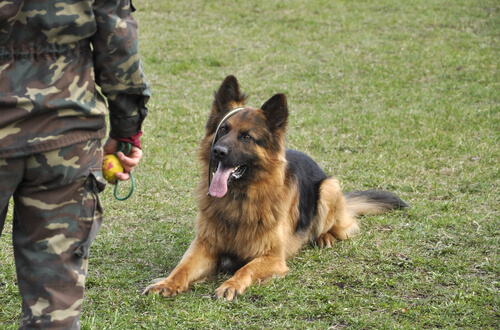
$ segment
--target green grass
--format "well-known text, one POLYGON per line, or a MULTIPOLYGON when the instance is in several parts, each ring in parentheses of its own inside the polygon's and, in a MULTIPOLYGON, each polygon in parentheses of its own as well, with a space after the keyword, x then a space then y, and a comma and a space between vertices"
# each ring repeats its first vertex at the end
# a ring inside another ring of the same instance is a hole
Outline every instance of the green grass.
MULTIPOLYGON (((371 1, 259 1, 179 1, 145 0, 137 3, 142 57, 154 94, 144 129, 144 159, 136 171, 137 189, 128 202, 114 201, 111 189, 105 190, 106 220, 92 249, 82 321, 83 329, 234 328, 497 328, 500 317, 499 281, 500 185, 500 4, 495 0, 371 1), (195 156, 214 91, 228 73, 236 75, 244 92, 250 94, 249 105, 259 106, 275 93, 287 93, 290 111, 288 145, 312 155, 327 172, 339 178, 345 191, 378 188, 393 190, 412 205, 410 209, 387 215, 361 218, 362 234, 324 251, 309 246, 289 261, 291 273, 264 286, 254 286, 234 302, 212 300, 211 295, 227 276, 222 274, 171 300, 139 293, 154 278, 166 276, 175 267, 193 237, 194 218, 197 212, 192 193, 201 173, 195 156)), ((15 329, 20 318, 20 298, 17 290, 11 244, 11 220, 7 221, 0 243, 0 328, 15 329)))

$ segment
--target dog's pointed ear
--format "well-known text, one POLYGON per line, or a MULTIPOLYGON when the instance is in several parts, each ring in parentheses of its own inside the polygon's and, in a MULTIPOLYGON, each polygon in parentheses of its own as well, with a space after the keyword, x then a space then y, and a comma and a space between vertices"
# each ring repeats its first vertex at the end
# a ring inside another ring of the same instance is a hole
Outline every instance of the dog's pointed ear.
POLYGON ((224 113, 238 106, 241 106, 245 103, 247 96, 241 93, 237 79, 232 75, 228 75, 222 83, 218 90, 214 93, 214 100, 212 106, 212 113, 224 113))
POLYGON ((214 94, 214 99, 212 103, 211 110, 206 126, 206 132, 207 136, 215 132, 215 130, 219 122, 227 112, 237 107, 242 106, 246 103, 247 96, 241 93, 237 79, 233 75, 228 75, 224 80, 218 90, 214 94))
POLYGON ((268 123, 269 128, 273 131, 286 126, 288 118, 288 113, 287 100, 285 94, 276 94, 263 104, 261 108, 265 115, 268 123))

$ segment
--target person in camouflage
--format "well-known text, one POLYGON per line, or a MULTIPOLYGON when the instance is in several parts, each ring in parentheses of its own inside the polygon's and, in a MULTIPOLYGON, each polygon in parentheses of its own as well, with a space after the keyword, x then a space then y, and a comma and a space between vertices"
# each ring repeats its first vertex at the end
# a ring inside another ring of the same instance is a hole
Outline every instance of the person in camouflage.
POLYGON ((98 196, 105 186, 101 168, 103 154, 114 154, 119 140, 133 144, 130 154, 117 153, 126 173, 117 173, 118 180, 129 180, 129 174, 142 157, 140 142, 142 122, 146 116, 150 90, 144 75, 138 51, 137 23, 132 16, 134 9, 130 0, 6 0, 0 2, 0 235, 3 228, 11 198, 14 204, 13 223, 13 242, 18 284, 22 299, 22 315, 19 328, 79 328, 90 247, 100 227, 103 212, 98 196), (110 133, 105 145, 101 142, 106 134, 106 116, 109 110, 110 133))

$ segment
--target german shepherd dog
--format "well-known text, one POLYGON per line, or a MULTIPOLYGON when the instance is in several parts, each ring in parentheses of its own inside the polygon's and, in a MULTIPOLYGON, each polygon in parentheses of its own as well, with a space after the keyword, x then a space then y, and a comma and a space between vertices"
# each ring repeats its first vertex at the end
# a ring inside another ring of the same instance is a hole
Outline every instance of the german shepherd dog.
POLYGON ((233 300, 254 282, 263 282, 275 276, 285 276, 289 270, 285 260, 294 254, 306 243, 327 247, 333 246, 336 238, 343 240, 354 236, 359 230, 356 215, 379 214, 394 209, 407 207, 406 203, 390 192, 376 190, 346 193, 342 193, 337 179, 326 175, 316 162, 303 153, 285 148, 285 137, 288 115, 287 101, 284 94, 276 94, 257 109, 245 105, 247 96, 241 93, 235 76, 227 76, 215 95, 206 127, 205 135, 200 144, 199 154, 204 170, 196 195, 199 210, 196 221, 196 237, 178 265, 168 277, 147 287, 143 293, 158 293, 166 297, 171 297, 188 290, 191 284, 203 280, 219 271, 221 265, 232 265, 236 270, 234 275, 223 283, 215 292, 215 297, 233 300))

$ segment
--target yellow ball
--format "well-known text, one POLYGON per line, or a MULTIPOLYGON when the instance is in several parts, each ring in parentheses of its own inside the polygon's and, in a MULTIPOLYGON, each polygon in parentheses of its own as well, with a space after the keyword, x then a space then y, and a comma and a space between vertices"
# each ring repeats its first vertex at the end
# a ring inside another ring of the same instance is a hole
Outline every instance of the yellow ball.
POLYGON ((118 158, 114 155, 110 154, 111 155, 106 155, 103 159, 103 175, 105 179, 109 182, 113 182, 117 180, 116 176, 114 175, 118 172, 124 173, 124 170, 118 158))

